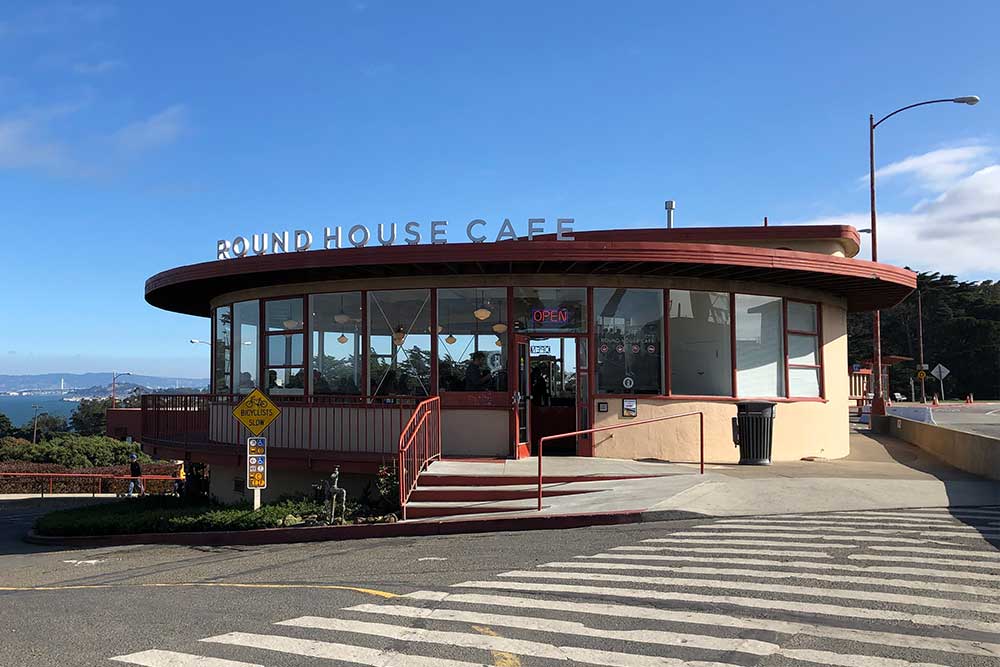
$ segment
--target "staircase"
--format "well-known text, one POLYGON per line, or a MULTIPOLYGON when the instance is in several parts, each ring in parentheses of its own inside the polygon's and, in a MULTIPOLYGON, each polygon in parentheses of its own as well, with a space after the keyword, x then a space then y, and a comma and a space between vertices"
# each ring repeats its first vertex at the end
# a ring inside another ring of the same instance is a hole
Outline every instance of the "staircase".
MULTIPOLYGON (((471 462, 461 464, 462 473, 454 473, 456 461, 432 462, 426 471, 421 473, 406 505, 406 520, 461 518, 471 515, 501 516, 516 512, 537 513, 537 475, 496 474, 496 464, 471 462), (449 473, 437 472, 443 465, 448 467, 449 473)), ((654 477, 659 475, 611 474, 576 474, 572 475, 546 475, 544 479, 544 505, 547 510, 557 502, 566 513, 593 511, 599 508, 600 502, 572 502, 572 497, 601 493, 609 490, 610 483, 618 480, 654 477)))

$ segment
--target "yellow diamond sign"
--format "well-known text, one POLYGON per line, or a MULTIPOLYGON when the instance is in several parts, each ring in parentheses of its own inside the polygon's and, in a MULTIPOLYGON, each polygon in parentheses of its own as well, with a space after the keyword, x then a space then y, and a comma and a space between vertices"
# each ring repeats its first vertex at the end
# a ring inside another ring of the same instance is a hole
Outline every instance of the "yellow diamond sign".
POLYGON ((260 390, 255 388, 236 407, 233 411, 233 416, 255 436, 259 436, 280 414, 280 409, 265 396, 260 390))

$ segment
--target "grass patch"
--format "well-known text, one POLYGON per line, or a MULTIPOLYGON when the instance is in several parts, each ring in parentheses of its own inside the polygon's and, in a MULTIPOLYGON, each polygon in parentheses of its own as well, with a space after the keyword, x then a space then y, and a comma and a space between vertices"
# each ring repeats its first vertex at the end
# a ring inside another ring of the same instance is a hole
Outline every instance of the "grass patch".
POLYGON ((287 525, 300 525, 304 516, 323 515, 323 504, 307 499, 283 499, 263 506, 256 513, 249 504, 224 505, 203 500, 194 500, 165 496, 151 496, 127 499, 90 506, 56 511, 45 515, 36 521, 35 530, 39 535, 62 536, 84 536, 201 531, 225 531, 280 527, 286 524, 286 518, 293 517, 287 525))

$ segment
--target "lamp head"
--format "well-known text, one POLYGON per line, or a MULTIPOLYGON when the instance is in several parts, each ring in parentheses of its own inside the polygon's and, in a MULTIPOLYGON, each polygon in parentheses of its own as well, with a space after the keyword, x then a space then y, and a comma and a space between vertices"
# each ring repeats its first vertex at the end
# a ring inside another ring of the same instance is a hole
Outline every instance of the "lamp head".
POLYGON ((959 103, 966 104, 971 106, 979 103, 980 99, 978 96, 965 96, 961 97, 958 97, 951 100, 955 103, 959 103))

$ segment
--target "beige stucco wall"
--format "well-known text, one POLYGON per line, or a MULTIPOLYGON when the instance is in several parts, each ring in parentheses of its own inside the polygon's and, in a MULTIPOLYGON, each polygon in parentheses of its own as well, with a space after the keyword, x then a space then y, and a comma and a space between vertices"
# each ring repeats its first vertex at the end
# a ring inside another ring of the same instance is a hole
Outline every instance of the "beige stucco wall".
MULTIPOLYGON (((840 459, 849 453, 848 389, 846 311, 839 305, 823 304, 823 346, 825 401, 782 402, 777 405, 774 425, 772 457, 776 461, 797 460, 809 455, 840 459)), ((695 461, 699 460, 699 429, 697 416, 678 419, 595 434, 595 456, 614 458, 695 461)), ((731 418, 736 414, 735 400, 688 401, 684 400, 638 399, 639 412, 636 418, 621 418, 622 399, 607 399, 609 411, 601 414, 594 404, 595 427, 605 426, 694 411, 704 411, 705 431, 705 458, 707 462, 734 463, 740 458, 732 440, 731 418)))
POLYGON ((787 240, 765 241, 725 241, 725 245, 732 245, 758 247, 776 249, 784 249, 843 257, 854 257, 857 253, 854 244, 845 240, 831 240, 787 240))
POLYGON ((442 455, 446 457, 507 457, 511 451, 511 441, 509 431, 509 412, 500 410, 452 409, 442 409, 442 455))
POLYGON ((887 417, 884 422, 888 424, 888 433, 915 445, 957 468, 989 479, 1000 480, 1000 439, 981 434, 961 431, 939 425, 923 423, 899 417, 887 417))

